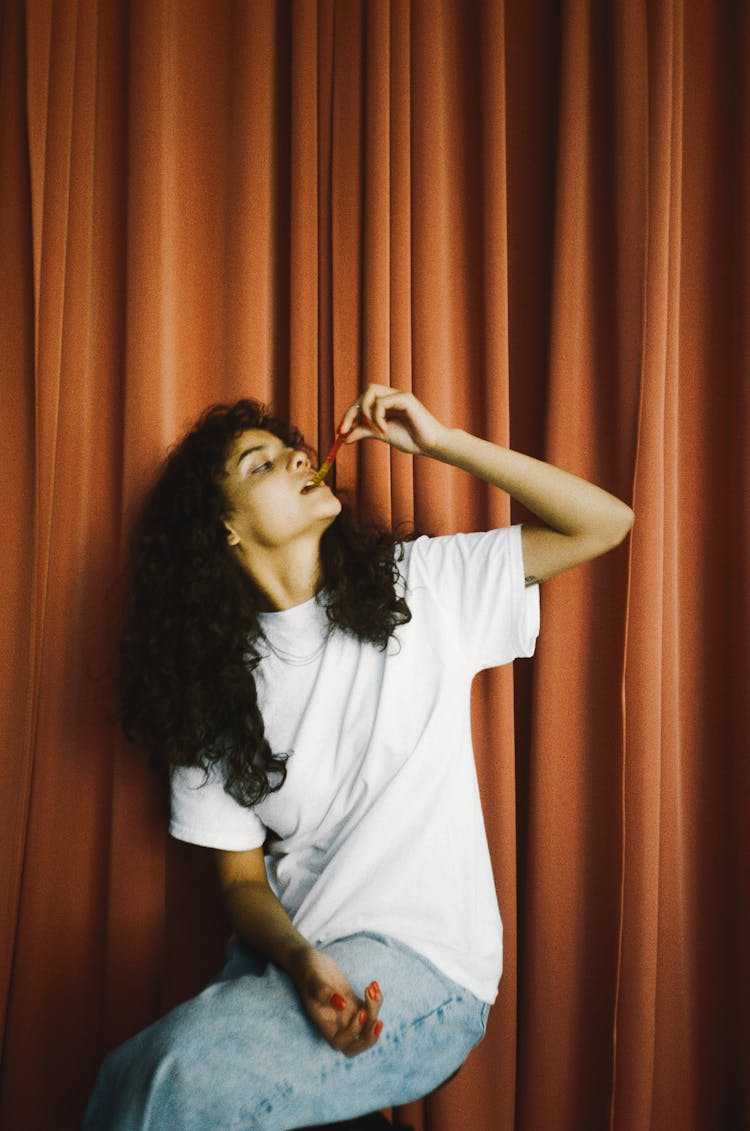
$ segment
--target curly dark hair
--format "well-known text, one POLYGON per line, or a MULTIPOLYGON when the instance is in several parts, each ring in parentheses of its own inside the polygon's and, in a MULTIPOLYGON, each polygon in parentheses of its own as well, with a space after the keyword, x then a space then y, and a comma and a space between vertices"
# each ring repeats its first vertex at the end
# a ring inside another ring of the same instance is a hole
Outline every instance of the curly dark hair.
MULTIPOLYGON (((213 405, 169 455, 158 479, 147 496, 132 534, 126 578, 117 687, 125 736, 144 747, 158 766, 199 766, 205 770, 222 761, 227 792, 240 803, 249 807, 283 786, 287 753, 273 752, 266 737, 252 673, 262 657, 257 646, 261 633, 258 617, 264 599, 230 551, 222 518, 227 508, 222 486, 229 446, 245 429, 263 429, 280 438, 289 447, 310 451, 300 432, 255 400, 243 399, 232 405, 213 405)), ((389 532, 360 528, 346 504, 321 540, 322 581, 329 624, 381 648, 411 615, 397 588, 398 562, 403 555, 402 540, 389 532)))

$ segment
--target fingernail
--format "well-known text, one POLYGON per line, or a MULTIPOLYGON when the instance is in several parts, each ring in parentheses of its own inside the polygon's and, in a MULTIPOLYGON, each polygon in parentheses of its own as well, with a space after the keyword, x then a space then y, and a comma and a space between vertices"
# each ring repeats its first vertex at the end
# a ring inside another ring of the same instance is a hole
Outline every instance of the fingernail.
POLYGON ((375 1001, 380 993, 380 988, 377 981, 373 981, 367 988, 366 995, 371 1001, 375 1001))
POLYGON ((331 995, 330 1002, 339 1012, 346 1008, 346 999, 339 993, 336 992, 331 995))
POLYGON ((360 1026, 364 1026, 366 1019, 366 1012, 363 1010, 361 1010, 358 1015, 358 1023, 360 1026))
POLYGON ((373 1033, 376 1038, 380 1036, 383 1028, 383 1021, 377 1021, 373 1029, 373 1033))

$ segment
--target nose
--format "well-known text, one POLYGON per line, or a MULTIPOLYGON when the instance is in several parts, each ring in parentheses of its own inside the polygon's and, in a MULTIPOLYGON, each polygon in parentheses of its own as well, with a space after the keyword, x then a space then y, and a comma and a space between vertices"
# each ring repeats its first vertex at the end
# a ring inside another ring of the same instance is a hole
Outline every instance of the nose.
POLYGON ((307 453, 300 449, 296 449, 292 452, 291 463, 292 469, 296 471, 302 468, 306 470, 310 469, 311 465, 310 459, 307 453))

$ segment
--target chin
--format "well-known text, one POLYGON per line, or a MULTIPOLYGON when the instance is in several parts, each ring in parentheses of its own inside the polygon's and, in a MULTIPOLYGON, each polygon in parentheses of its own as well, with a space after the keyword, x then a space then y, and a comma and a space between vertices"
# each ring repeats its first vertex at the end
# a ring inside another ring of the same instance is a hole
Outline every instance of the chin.
POLYGON ((343 509, 343 505, 340 499, 335 496, 329 488, 326 496, 321 498, 321 508, 326 504, 324 513, 330 525, 336 519, 343 509))

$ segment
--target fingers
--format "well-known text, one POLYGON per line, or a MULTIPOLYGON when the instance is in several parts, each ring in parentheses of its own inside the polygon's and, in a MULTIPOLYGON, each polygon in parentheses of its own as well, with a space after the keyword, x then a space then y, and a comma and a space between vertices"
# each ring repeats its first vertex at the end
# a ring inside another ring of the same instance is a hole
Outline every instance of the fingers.
POLYGON ((447 431, 446 426, 439 422, 411 392, 405 392, 383 385, 369 384, 357 400, 346 412, 339 427, 339 434, 344 436, 347 445, 371 438, 382 440, 398 450, 411 454, 436 454, 447 431))
POLYGON ((361 999, 356 995, 344 978, 334 979, 321 978, 308 981, 303 991, 303 999, 310 1018, 331 1046, 348 1057, 356 1056, 372 1047, 380 1037, 383 1027, 378 1015, 383 1001, 383 995, 377 982, 373 981, 367 986, 361 999))
POLYGON ((349 435, 355 426, 360 415, 361 407, 360 403, 356 402, 348 408, 342 418, 337 430, 337 435, 349 435))
POLYGON ((362 439, 369 438, 387 439, 386 435, 360 405, 356 404, 351 407, 343 417, 338 429, 338 434, 344 436, 344 443, 348 445, 362 439))
POLYGON ((338 429, 339 434, 346 434, 348 443, 369 436, 380 438, 387 438, 386 406, 388 402, 392 402, 395 397, 409 396, 411 394, 402 394, 388 386, 369 384, 356 402, 348 408, 342 419, 338 429))
POLYGON ((370 384, 360 398, 360 413, 372 427, 376 434, 386 438, 388 434, 387 423, 387 409, 397 407, 399 401, 411 394, 404 394, 389 387, 370 384))
POLYGON ((383 1030, 383 1023, 378 1016, 383 1000, 383 996, 378 983, 374 981, 367 987, 363 1000, 357 1002, 358 1008, 345 1028, 335 1035, 331 1044, 348 1057, 354 1057, 374 1046, 383 1030))
POLYGON ((333 1048, 348 1056, 355 1056, 369 1048, 377 1041, 382 1030, 378 1015, 382 1002, 382 994, 377 982, 371 982, 360 999, 355 993, 345 975, 328 956, 311 948, 304 955, 304 961, 295 970, 294 979, 304 1007, 313 1024, 333 1048))
POLYGON ((377 981, 373 981, 365 991, 366 1006, 364 1011, 365 1017, 362 1023, 361 1037, 368 1040, 372 1044, 378 1039, 383 1028, 383 1022, 379 1020, 379 1014, 383 1001, 383 996, 377 981))

